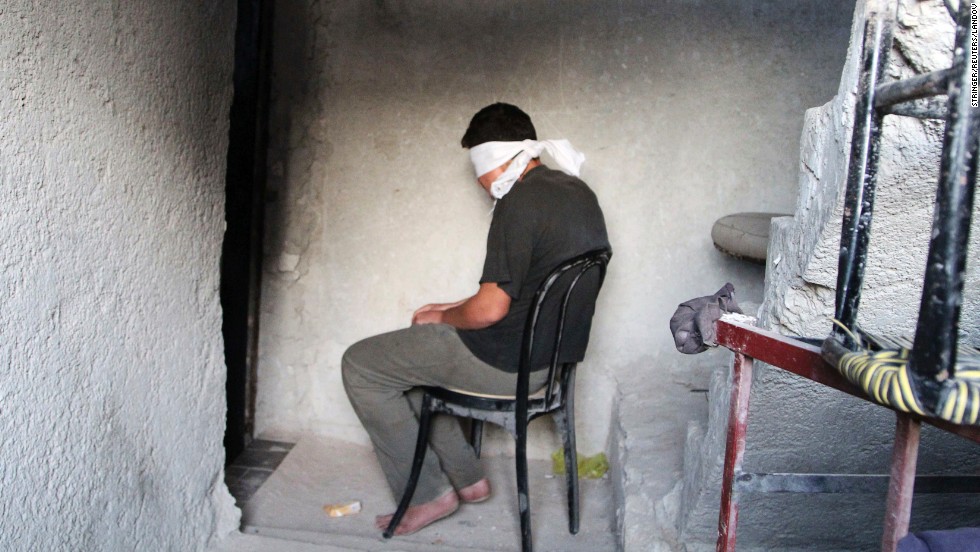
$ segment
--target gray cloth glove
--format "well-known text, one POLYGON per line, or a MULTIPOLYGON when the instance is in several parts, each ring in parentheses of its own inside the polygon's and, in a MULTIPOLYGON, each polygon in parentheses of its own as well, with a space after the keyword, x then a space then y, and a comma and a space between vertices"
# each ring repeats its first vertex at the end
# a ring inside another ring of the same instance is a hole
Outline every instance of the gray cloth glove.
POLYGON ((735 301, 734 292, 734 286, 730 283, 726 283, 720 290, 713 295, 696 298, 680 304, 670 320, 670 327, 677 350, 685 354, 696 354, 716 345, 715 323, 723 313, 743 313, 735 301))

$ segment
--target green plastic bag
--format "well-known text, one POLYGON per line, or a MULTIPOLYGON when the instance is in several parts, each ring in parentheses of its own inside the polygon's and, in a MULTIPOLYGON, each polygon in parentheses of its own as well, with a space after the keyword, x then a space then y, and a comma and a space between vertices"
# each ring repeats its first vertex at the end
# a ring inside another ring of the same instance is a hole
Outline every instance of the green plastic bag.
MULTIPOLYGON (((594 479, 600 479, 608 472, 609 466, 605 453, 600 453, 590 457, 585 457, 579 453, 577 460, 579 478, 594 479)), ((555 475, 565 475, 565 461, 563 448, 560 448, 551 455, 553 471, 555 475)))

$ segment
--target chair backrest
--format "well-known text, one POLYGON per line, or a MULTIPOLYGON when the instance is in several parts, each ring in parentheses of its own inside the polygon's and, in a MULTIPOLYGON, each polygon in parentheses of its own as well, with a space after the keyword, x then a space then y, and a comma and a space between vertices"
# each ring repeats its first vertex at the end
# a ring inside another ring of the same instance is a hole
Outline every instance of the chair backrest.
POLYGON ((528 315, 523 337, 520 364, 519 381, 525 383, 523 393, 519 382, 517 396, 526 396, 528 375, 533 369, 547 365, 549 373, 546 403, 550 403, 554 390, 553 385, 556 373, 560 367, 582 361, 587 346, 597 296, 605 277, 606 268, 612 253, 607 249, 599 249, 580 255, 562 263, 543 280, 536 293, 528 315))

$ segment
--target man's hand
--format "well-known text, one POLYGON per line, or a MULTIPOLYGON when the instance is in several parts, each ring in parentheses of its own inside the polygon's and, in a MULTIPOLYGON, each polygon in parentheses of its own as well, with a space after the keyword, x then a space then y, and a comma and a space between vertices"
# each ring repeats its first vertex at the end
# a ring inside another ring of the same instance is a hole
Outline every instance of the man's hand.
POLYGON ((414 313, 412 319, 412 325, 431 324, 438 324, 443 322, 443 310, 424 310, 420 309, 414 313))
POLYGON ((451 325, 459 329, 481 329, 492 325, 504 318, 509 311, 511 300, 510 296, 498 287, 496 283, 483 283, 476 295, 464 300, 453 303, 443 304, 429 304, 420 308, 413 313, 412 324, 430 324, 443 323, 451 325))
POLYGON ((413 313, 412 320, 412 324, 430 324, 442 322, 442 313, 449 309, 460 305, 466 301, 465 299, 452 303, 438 303, 428 304, 418 309, 413 313))

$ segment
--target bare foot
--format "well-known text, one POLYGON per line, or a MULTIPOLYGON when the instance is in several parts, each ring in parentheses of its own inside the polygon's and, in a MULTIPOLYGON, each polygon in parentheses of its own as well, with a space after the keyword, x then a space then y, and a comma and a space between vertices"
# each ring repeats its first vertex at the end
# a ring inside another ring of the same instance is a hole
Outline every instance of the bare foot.
MULTIPOLYGON (((393 534, 398 536, 409 535, 431 524, 454 513, 459 508, 459 500, 455 491, 451 490, 438 498, 426 503, 410 506, 393 534)), ((392 520, 393 514, 375 517, 376 526, 384 532, 392 520)))
POLYGON ((484 478, 469 486, 463 488, 458 491, 459 498, 465 503, 478 503, 489 499, 491 492, 491 488, 488 479, 484 478))

